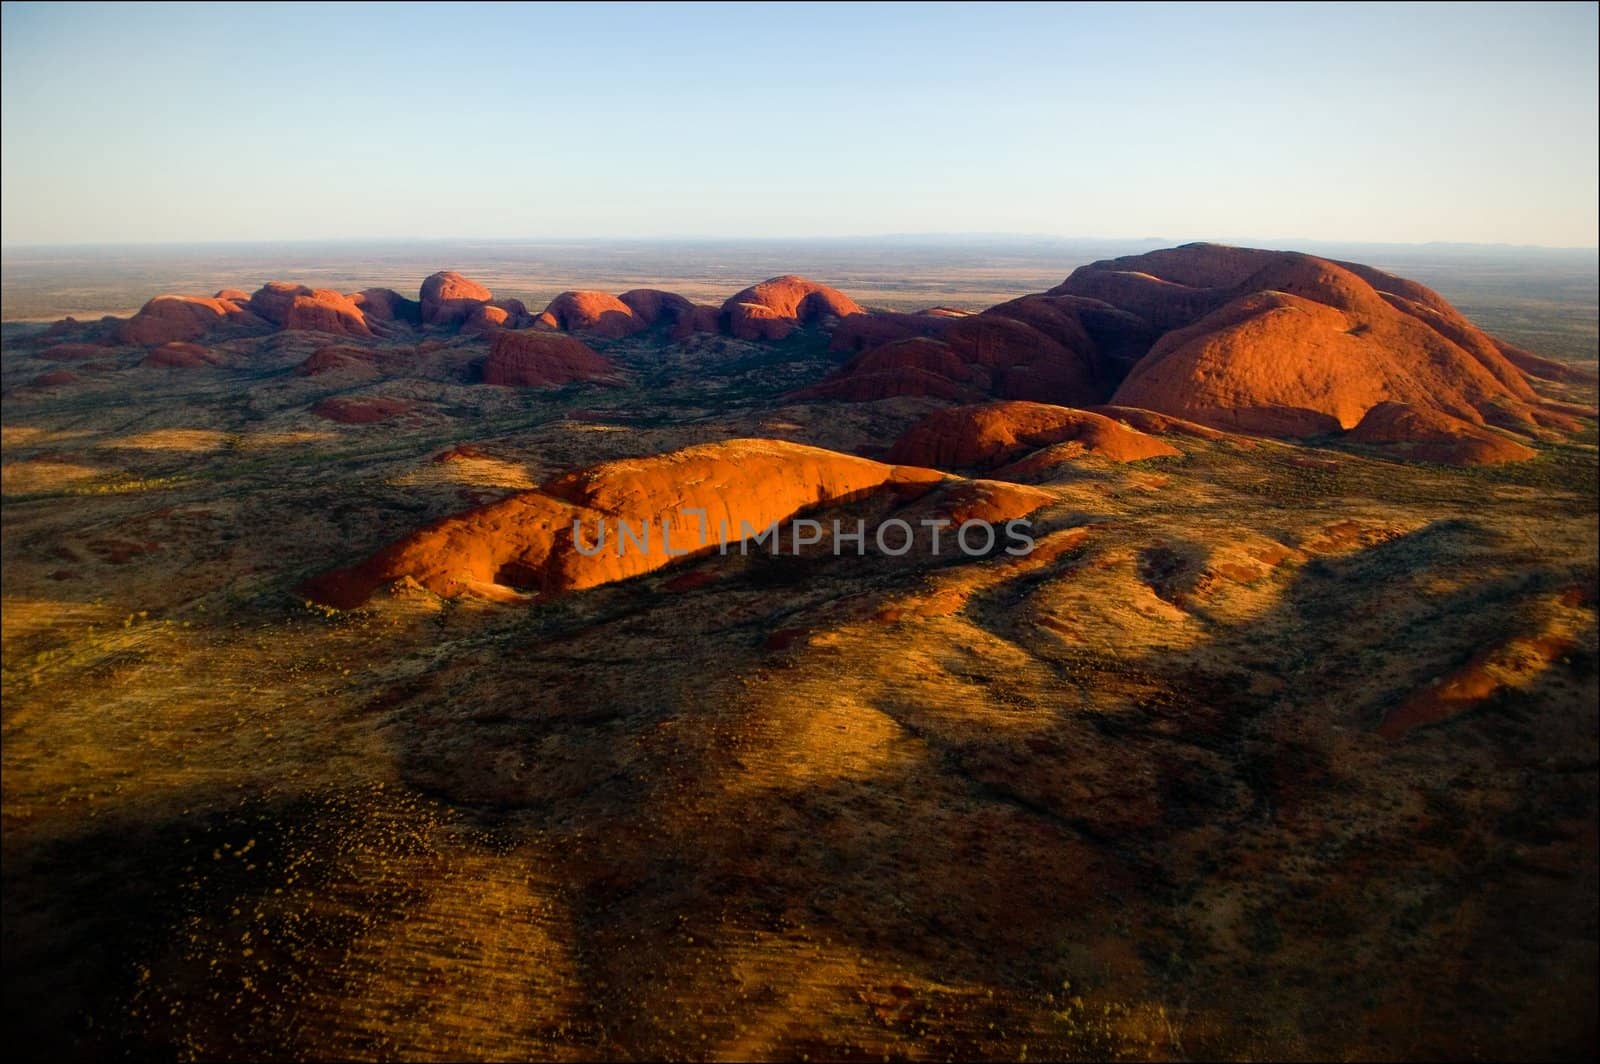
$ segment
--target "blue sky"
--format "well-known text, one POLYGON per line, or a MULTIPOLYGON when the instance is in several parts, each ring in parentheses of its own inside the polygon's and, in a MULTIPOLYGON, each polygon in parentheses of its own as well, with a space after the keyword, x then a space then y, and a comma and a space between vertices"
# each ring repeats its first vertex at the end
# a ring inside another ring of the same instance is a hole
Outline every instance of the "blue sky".
POLYGON ((1007 232, 1072 236, 1502 242, 1580 247, 1597 244, 1597 5, 1516 6, 866 5, 281 6, 5 5, 3 11, 3 242, 21 243, 438 237, 818 236, 926 232, 1007 232))

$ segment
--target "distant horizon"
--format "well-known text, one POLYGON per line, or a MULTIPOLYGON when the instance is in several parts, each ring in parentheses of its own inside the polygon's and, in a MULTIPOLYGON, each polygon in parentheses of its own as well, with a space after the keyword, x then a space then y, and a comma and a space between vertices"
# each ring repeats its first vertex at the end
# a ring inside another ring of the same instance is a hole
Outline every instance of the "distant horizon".
POLYGON ((483 240, 539 231, 551 239, 795 239, 782 234, 1083 232, 1234 234, 1227 242, 1257 246, 1289 240, 1271 233, 1326 233, 1354 243, 1452 243, 1561 248, 1600 247, 1600 21, 1595 4, 1069 4, 529 5, 55 4, 8 2, 1 8, 0 247, 365 240, 483 240))
POLYGON ((1383 248, 1439 248, 1550 252, 1600 252, 1600 244, 1566 245, 1442 239, 1421 241, 1293 236, 1271 237, 1204 237, 1128 236, 1010 231, 928 231, 861 234, 757 235, 729 235, 707 234, 624 236, 359 236, 140 240, 97 240, 0 243, 0 252, 36 250, 198 248, 461 244, 513 245, 842 244, 949 241, 974 242, 1152 244, 1163 248, 1199 244, 1296 250, 1294 244, 1383 248))

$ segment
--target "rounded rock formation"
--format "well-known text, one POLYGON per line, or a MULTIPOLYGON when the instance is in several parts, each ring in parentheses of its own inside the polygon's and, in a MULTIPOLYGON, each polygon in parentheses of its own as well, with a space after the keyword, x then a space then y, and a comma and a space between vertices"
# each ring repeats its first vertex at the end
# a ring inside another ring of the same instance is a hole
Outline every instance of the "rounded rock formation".
POLYGON ((222 359, 217 354, 198 344, 186 342, 170 342, 162 345, 154 349, 142 359, 139 365, 143 367, 160 368, 205 368, 218 365, 222 359))
POLYGON ((461 324, 476 305, 492 301, 493 296, 489 289, 454 271, 439 271, 425 279, 420 288, 420 310, 422 324, 449 326, 461 324))
POLYGON ((743 340, 782 340, 800 326, 831 317, 841 319, 863 313, 863 309, 842 292, 795 275, 783 275, 750 287, 736 294, 723 304, 722 311, 730 335, 743 340))
POLYGON ((1383 402, 1369 409, 1360 422, 1343 438, 1349 441, 1382 446, 1407 459, 1456 466, 1475 466, 1520 461, 1535 457, 1536 451, 1487 429, 1476 426, 1436 410, 1423 409, 1403 403, 1383 402))
POLYGON ((312 406, 310 411, 313 415, 329 420, 346 424, 371 424, 391 419, 412 409, 412 404, 402 400, 380 397, 369 398, 338 396, 322 400, 312 406))
POLYGON ((524 304, 515 298, 478 304, 471 308, 461 326, 461 332, 466 335, 487 335, 501 329, 513 329, 522 328, 529 324, 530 318, 524 304))
POLYGON ((312 289, 304 285, 270 281, 250 297, 249 307, 256 315, 286 330, 318 331, 336 335, 371 336, 372 332, 360 307, 343 294, 330 289, 312 289))
POLYGON ((634 289, 620 294, 617 299, 625 305, 647 326, 662 324, 675 326, 694 313, 696 305, 687 298, 672 292, 655 289, 634 289))
POLYGON ((632 335, 648 327, 648 323, 618 297, 600 291, 567 291, 557 296, 535 320, 534 324, 569 332, 587 332, 603 338, 620 338, 632 335))
POLYGON ((359 308, 368 322, 395 322, 419 326, 422 321, 421 305, 418 301, 409 299, 389 288, 369 288, 347 296, 351 303, 359 308))
POLYGON ((1071 444, 1070 452, 1057 451, 1056 461, 1071 456, 1090 456, 1121 462, 1180 454, 1173 446, 1110 418, 1087 411, 1024 401, 1014 401, 953 408, 934 412, 905 432, 890 449, 889 461, 942 469, 991 469, 1037 449, 1071 444))
POLYGON ((1102 402, 1110 391, 1099 368, 1099 351, 1080 317, 1081 306, 1044 296, 1033 296, 1000 305, 977 315, 926 318, 923 323, 934 335, 902 338, 862 351, 826 381, 795 393, 791 398, 863 401, 900 396, 930 396, 970 402, 993 396, 1072 405, 1102 402))
POLYGON ((861 351, 832 376, 791 398, 859 401, 918 394, 973 402, 986 397, 1026 399, 1067 405, 1142 408, 1225 431, 1296 437, 1331 435, 1352 428, 1378 403, 1398 402, 1474 424, 1531 432, 1571 430, 1575 411, 1536 396, 1522 369, 1565 380, 1566 368, 1490 338, 1426 287, 1366 266, 1294 253, 1197 244, 1085 265, 1049 292, 1012 301, 942 326, 925 316, 870 315, 852 320, 835 333, 835 349, 861 351))
POLYGON ((558 334, 530 330, 500 331, 494 337, 489 355, 483 367, 483 380, 485 384, 529 388, 553 387, 574 381, 604 376, 611 372, 611 363, 575 338, 558 334))
POLYGON ((318 349, 293 369, 294 375, 310 377, 338 372, 351 374, 364 379, 378 377, 380 373, 374 353, 357 347, 341 346, 331 346, 318 349))
POLYGON ((1431 409, 1477 425, 1489 421, 1527 429, 1561 420, 1546 410, 1499 345, 1424 286, 1365 266, 1299 254, 1200 244, 1100 262, 1080 268, 1052 293, 1102 300, 1144 320, 1163 334, 1120 384, 1111 402, 1169 413, 1221 429, 1293 437, 1326 435, 1354 427, 1373 406, 1390 401, 1431 409))
POLYGON ((230 319, 238 321, 255 321, 252 317, 233 301, 207 297, 164 295, 156 297, 145 304, 138 313, 117 327, 116 338, 123 343, 144 346, 153 346, 169 342, 183 342, 198 339, 230 319))
POLYGON ((359 605, 382 587, 407 578, 443 596, 475 593, 498 598, 514 597, 519 591, 551 595, 592 587, 658 569, 680 557, 717 549, 723 541, 737 542, 814 506, 847 501, 886 487, 907 498, 929 491, 946 478, 936 471, 893 466, 821 449, 769 439, 741 439, 689 447, 665 454, 610 462, 555 478, 542 487, 427 525, 357 566, 326 574, 301 587, 312 599, 344 609, 359 605), (619 540, 621 524, 627 524, 629 539, 619 540))

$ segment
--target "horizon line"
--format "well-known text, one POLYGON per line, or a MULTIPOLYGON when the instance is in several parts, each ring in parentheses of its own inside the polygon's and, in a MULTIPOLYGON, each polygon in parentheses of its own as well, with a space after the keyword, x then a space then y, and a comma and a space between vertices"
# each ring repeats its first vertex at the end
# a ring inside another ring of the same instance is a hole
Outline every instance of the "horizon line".
POLYGON ((1298 243, 1355 246, 1423 248, 1469 248, 1553 252, 1600 252, 1600 245, 1561 245, 1516 243, 1501 241, 1441 240, 1422 241, 1303 237, 1202 237, 1074 235, 1037 232, 997 231, 929 231, 866 234, 751 235, 747 236, 722 235, 586 236, 521 235, 513 236, 357 236, 262 238, 226 238, 195 240, 135 240, 47 242, 0 242, 0 253, 33 250, 269 246, 484 243, 495 244, 631 244, 760 243, 815 244, 849 242, 927 240, 981 240, 1131 243, 1169 247, 1206 243, 1238 247, 1260 247, 1298 243))

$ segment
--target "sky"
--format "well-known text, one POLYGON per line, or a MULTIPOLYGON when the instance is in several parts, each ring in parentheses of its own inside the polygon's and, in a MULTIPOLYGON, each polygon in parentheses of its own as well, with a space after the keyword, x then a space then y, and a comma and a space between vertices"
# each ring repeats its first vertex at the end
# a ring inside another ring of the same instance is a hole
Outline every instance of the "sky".
POLYGON ((0 243, 23 244, 440 238, 800 237, 924 233, 995 233, 1127 238, 1482 242, 1591 248, 1598 243, 1597 5, 1107 5, 889 4, 525 5, 39 5, 3 5, 0 243))

